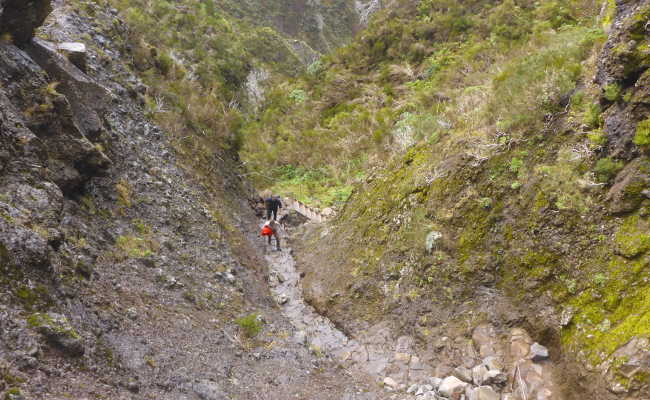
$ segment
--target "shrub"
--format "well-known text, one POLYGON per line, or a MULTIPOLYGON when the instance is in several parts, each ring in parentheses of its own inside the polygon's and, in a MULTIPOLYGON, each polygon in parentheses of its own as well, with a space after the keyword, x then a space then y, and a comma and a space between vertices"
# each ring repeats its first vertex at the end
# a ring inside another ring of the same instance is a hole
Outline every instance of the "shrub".
POLYGON ((314 61, 316 62, 311 63, 307 69, 307 73, 310 75, 314 76, 320 74, 323 70, 323 64, 320 60, 314 61))
POLYGON ((637 125, 636 132, 634 139, 635 144, 640 147, 645 147, 650 146, 650 118, 642 121, 637 125))
POLYGON ((590 103, 586 108, 584 115, 584 120, 585 124, 592 128, 600 128, 603 124, 602 110, 599 104, 595 103, 590 103))
POLYGON ((606 145, 607 141, 607 134, 602 130, 600 129, 593 132, 588 133, 587 136, 590 142, 593 146, 601 147, 606 145))
POLYGON ((235 322, 241 329, 245 337, 252 338, 258 335, 262 329, 262 324, 257 314, 254 313, 249 315, 235 320, 235 322))
POLYGON ((606 183, 610 181, 623 167, 623 162, 614 160, 608 157, 607 158, 603 158, 597 161, 594 170, 599 181, 606 183))
POLYGON ((299 103, 304 103, 307 98, 307 95, 305 91, 301 89, 295 89, 289 94, 289 98, 296 103, 301 104, 299 103))
POLYGON ((157 57, 156 61, 156 65, 157 67, 163 75, 168 76, 171 71, 174 65, 174 62, 170 55, 166 53, 162 53, 157 57))
POLYGON ((524 164, 523 160, 520 159, 515 157, 514 159, 513 157, 509 164, 509 170, 514 173, 517 174, 523 166, 524 164))
POLYGON ((603 94, 604 98, 612 102, 619 100, 621 93, 621 89, 620 85, 616 83, 612 83, 605 86, 603 94))

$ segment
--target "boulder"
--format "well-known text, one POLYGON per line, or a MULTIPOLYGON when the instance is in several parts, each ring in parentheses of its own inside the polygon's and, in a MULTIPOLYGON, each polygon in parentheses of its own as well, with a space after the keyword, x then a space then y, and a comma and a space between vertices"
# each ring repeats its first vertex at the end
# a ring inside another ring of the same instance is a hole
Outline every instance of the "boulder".
POLYGON ((0 8, 0 34, 10 34, 15 44, 21 46, 29 42, 34 35, 35 29, 41 25, 52 10, 51 0, 5 0, 0 8))
POLYGON ((60 54, 55 44, 36 38, 26 50, 31 57, 60 84, 57 88, 69 101, 76 124, 81 128, 83 134, 92 140, 98 138, 103 129, 103 124, 101 116, 110 104, 110 92, 85 74, 70 61, 60 54))
POLYGON ((87 71, 87 49, 85 44, 76 42, 66 42, 58 44, 57 48, 66 55, 69 61, 81 70, 85 72, 87 71))
POLYGON ((438 392, 445 397, 454 399, 458 397, 465 392, 465 389, 468 385, 468 383, 462 381, 454 376, 449 376, 444 378, 438 389, 438 392))
POLYGON ((76 331, 71 325, 66 317, 60 314, 54 313, 34 313, 27 320, 28 325, 35 330, 45 336, 48 341, 66 353, 72 356, 80 356, 84 354, 84 348, 81 336, 76 331))
POLYGON ((609 202, 609 210, 614 214, 619 214, 628 213, 636 210, 647 197, 644 192, 650 185, 650 161, 645 157, 639 157, 628 164, 616 177, 613 185, 608 192, 606 200, 609 202))
POLYGON ((474 344, 479 352, 481 357, 485 357, 494 356, 496 353, 495 348, 497 341, 497 336, 495 328, 489 324, 482 324, 475 328, 472 334, 472 340, 474 344))

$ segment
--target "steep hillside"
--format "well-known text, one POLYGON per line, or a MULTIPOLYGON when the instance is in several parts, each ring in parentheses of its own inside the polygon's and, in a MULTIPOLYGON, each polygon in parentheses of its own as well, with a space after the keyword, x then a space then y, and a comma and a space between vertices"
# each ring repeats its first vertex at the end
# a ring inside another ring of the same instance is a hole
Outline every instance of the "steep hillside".
MULTIPOLYGON (((140 106, 149 89, 130 69, 127 46, 131 28, 120 19, 119 11, 98 3, 76 7, 64 2, 1 0, 0 11, 0 399, 238 399, 337 398, 362 399, 374 389, 332 367, 328 358, 311 353, 278 309, 266 286, 266 264, 255 236, 258 222, 247 201, 252 191, 242 179, 235 154, 226 149, 219 134, 200 136, 183 143, 177 131, 168 131, 151 122, 151 111, 140 106), (31 36, 54 7, 36 39, 31 36), (63 43, 85 41, 87 50, 63 43)), ((186 115, 177 122, 187 128, 193 119, 186 115)))
POLYGON ((649 48, 648 1, 611 2, 443 1, 402 1, 390 10, 380 14, 354 42, 325 59, 318 69, 274 89, 259 120, 247 126, 242 155, 249 165, 267 174, 256 182, 315 204, 339 204, 340 213, 329 227, 303 232, 298 253, 309 301, 347 331, 355 335, 387 322, 394 333, 414 335, 427 363, 452 370, 465 359, 440 359, 440 337, 464 340, 482 323, 490 323, 501 338, 513 327, 526 327, 538 341, 550 347, 561 368, 558 379, 564 382, 563 399, 649 398, 648 371, 650 320, 648 189, 649 48))

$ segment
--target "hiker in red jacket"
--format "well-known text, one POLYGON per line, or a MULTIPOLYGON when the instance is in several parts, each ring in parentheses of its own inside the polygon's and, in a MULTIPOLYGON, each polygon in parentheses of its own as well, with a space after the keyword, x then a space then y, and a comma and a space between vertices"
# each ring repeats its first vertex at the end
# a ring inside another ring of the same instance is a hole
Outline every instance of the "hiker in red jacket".
POLYGON ((281 252, 279 234, 280 224, 276 221, 272 219, 269 219, 262 228, 261 233, 262 236, 267 236, 269 246, 271 243, 271 236, 275 237, 276 241, 276 250, 281 252))

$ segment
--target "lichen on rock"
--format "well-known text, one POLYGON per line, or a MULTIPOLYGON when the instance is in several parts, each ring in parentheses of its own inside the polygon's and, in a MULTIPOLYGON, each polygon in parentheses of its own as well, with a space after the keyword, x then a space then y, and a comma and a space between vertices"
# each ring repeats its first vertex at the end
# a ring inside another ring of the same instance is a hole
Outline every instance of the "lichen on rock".
POLYGON ((69 355, 74 356, 80 356, 84 354, 85 350, 82 338, 72 326, 64 315, 50 312, 51 313, 35 313, 27 318, 27 322, 30 327, 43 335, 51 343, 69 355))

